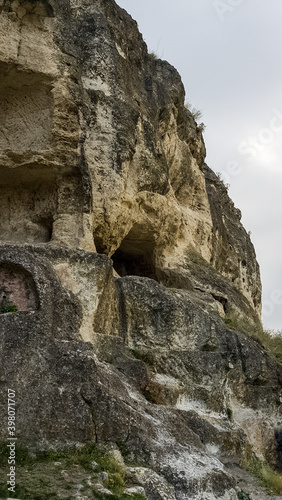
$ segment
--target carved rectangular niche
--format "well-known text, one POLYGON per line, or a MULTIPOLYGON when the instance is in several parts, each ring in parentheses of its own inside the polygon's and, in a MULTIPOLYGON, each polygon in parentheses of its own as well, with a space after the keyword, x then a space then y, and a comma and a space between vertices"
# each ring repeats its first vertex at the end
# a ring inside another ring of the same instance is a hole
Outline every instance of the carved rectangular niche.
POLYGON ((52 135, 52 121, 54 104, 49 79, 40 75, 17 71, 16 67, 10 67, 4 64, 0 64, 0 151, 4 152, 8 151, 12 154, 20 155, 29 152, 35 152, 49 149, 52 135))

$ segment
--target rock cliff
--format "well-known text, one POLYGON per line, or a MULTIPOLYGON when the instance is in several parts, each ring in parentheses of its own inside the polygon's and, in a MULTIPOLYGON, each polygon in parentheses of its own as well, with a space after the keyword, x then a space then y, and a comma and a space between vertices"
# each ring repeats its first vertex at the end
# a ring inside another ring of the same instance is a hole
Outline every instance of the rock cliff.
MULTIPOLYGON (((112 449, 123 449, 133 482, 144 486, 148 500, 236 499, 236 480, 223 464, 233 460, 242 461, 253 455, 274 465, 279 459, 274 434, 280 432, 281 367, 254 338, 227 326, 233 322, 260 329, 261 283, 254 248, 223 183, 205 163, 205 148, 201 128, 184 104, 185 93, 179 74, 171 65, 150 55, 134 20, 112 0, 1 0, 0 5, 0 163, 1 173, 0 270, 1 414, 5 419, 8 387, 17 393, 17 429, 19 442, 33 450, 66 447, 91 441, 112 449), (136 465, 143 468, 141 480, 136 465)), ((1 428, 1 441, 7 440, 7 429, 1 428)))

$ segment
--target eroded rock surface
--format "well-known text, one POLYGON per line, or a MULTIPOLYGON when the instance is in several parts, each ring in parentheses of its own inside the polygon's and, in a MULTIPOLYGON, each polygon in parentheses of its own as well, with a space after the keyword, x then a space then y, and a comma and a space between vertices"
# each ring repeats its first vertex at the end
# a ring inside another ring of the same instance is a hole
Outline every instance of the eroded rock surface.
MULTIPOLYGON (((275 432, 281 428, 281 365, 271 358, 259 343, 239 331, 228 329, 224 320, 233 314, 240 320, 260 327, 261 285, 254 249, 224 185, 205 163, 205 148, 201 129, 184 105, 184 87, 175 68, 149 54, 134 20, 112 0, 12 1, 0 1, 0 207, 0 272, 1 414, 5 420, 7 387, 14 389, 17 395, 17 429, 19 441, 33 450, 95 442, 125 453, 128 479, 151 500, 215 499, 236 500, 236 478, 223 463, 247 459, 253 454, 275 466, 278 460, 275 432)), ((2 442, 7 438, 5 426, 0 430, 2 442)))

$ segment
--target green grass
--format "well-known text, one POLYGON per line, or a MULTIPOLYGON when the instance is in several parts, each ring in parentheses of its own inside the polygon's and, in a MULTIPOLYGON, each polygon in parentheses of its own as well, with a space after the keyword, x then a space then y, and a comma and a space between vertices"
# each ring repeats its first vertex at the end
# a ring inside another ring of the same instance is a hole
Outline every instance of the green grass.
MULTIPOLYGON (((93 498, 117 500, 144 500, 144 496, 135 494, 131 496, 124 493, 124 489, 127 485, 125 479, 125 472, 112 456, 95 445, 90 444, 77 449, 51 450, 38 452, 35 456, 30 456, 27 449, 19 446, 16 447, 16 473, 17 483, 15 497, 27 500, 56 500, 63 497, 65 500, 75 498, 75 484, 84 484, 82 495, 89 496, 89 490, 93 498), (99 472, 108 472, 108 481, 105 486, 114 494, 110 495, 101 494, 87 484, 87 478, 91 477, 93 484, 99 479, 99 472), (94 460, 98 465, 94 471, 91 464, 94 460), (62 470, 67 472, 66 476, 62 475, 62 470), (60 465, 55 465, 56 461, 60 465)), ((0 443, 0 471, 4 478, 7 473, 7 466, 8 452, 7 443, 0 443)), ((2 485, 0 489, 0 497, 6 498, 8 494, 7 487, 2 485)), ((14 496, 9 492, 11 498, 14 496)))
POLYGON ((228 408, 226 410, 227 416, 229 420, 233 420, 232 419, 233 414, 232 409, 228 408))
POLYGON ((125 485, 125 473, 117 462, 107 452, 103 452, 93 445, 86 445, 80 449, 76 449, 57 452, 51 451, 41 452, 37 455, 37 459, 42 462, 51 462, 60 461, 65 459, 67 467, 74 465, 80 465, 84 470, 93 471, 91 464, 94 460, 98 465, 94 472, 98 473, 104 471, 109 474, 109 488, 115 490, 122 490, 125 485))
MULTIPOLYGON (((27 449, 18 445, 16 447, 16 465, 19 466, 28 466, 33 464, 34 463, 34 459, 30 456, 27 449)), ((9 455, 9 450, 7 446, 7 443, 0 443, 0 468, 8 466, 7 465, 7 463, 9 455)))
POLYGON ((248 494, 242 490, 241 491, 237 493, 238 500, 251 500, 251 497, 248 495, 250 494, 248 494))
POLYGON ((39 480, 37 485, 33 481, 31 490, 27 487, 17 484, 15 488, 15 493, 8 491, 7 486, 0 485, 0 497, 5 499, 9 495, 10 498, 20 498, 26 500, 56 500, 59 498, 54 490, 53 485, 50 486, 50 487, 39 480))
POLYGON ((262 487, 266 488, 269 493, 277 495, 282 495, 282 475, 273 469, 268 465, 262 462, 256 458, 252 458, 249 462, 244 463, 244 468, 250 473, 258 479, 262 487))
POLYGON ((17 306, 12 304, 4 306, 1 306, 0 310, 0 314, 5 314, 9 312, 13 312, 14 313, 18 311, 17 306))
POLYGON ((278 495, 282 495, 282 474, 280 474, 269 467, 269 466, 265 465, 261 468, 262 481, 266 486, 269 489, 274 493, 278 495))

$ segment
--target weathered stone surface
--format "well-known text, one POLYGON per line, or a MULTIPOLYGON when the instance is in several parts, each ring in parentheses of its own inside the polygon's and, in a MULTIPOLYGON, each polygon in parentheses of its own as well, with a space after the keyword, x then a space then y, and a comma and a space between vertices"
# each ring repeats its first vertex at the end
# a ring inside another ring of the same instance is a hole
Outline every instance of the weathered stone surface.
POLYGON ((201 257, 207 268, 207 272, 223 283, 222 288, 209 281, 209 289, 217 298, 223 314, 234 308, 243 314, 260 311, 260 278, 253 247, 240 222, 240 214, 229 199, 221 182, 204 164, 205 148, 201 131, 184 104, 184 89, 177 71, 167 63, 150 56, 133 20, 113 2, 64 1, 60 2, 12 2, 5 0, 1 15, 1 45, 0 62, 2 97, 1 101, 0 142, 3 174, 1 203, 3 215, 0 228, 3 240, 9 242, 50 243, 93 251, 95 242, 98 251, 113 257, 118 274, 135 274, 155 278, 169 286, 208 288, 205 280, 195 271, 191 251, 201 257), (223 290, 229 283, 233 294, 223 290))
MULTIPOLYGON (((223 464, 243 460, 253 454, 274 464, 281 462, 281 368, 254 339, 227 327, 223 319, 232 313, 254 325, 260 324, 261 284, 254 249, 223 184, 205 163, 205 149, 201 129, 184 105, 184 89, 176 69, 150 55, 133 19, 112 0, 14 0, 0 1, 0 205, 1 209, 0 234, 0 415, 5 421, 7 388, 16 390, 18 442, 34 450, 93 442, 104 445, 124 469, 133 488, 144 491, 148 500, 215 500, 236 500, 236 476, 223 464)), ((1 426, 0 440, 7 440, 6 427, 1 426)))

